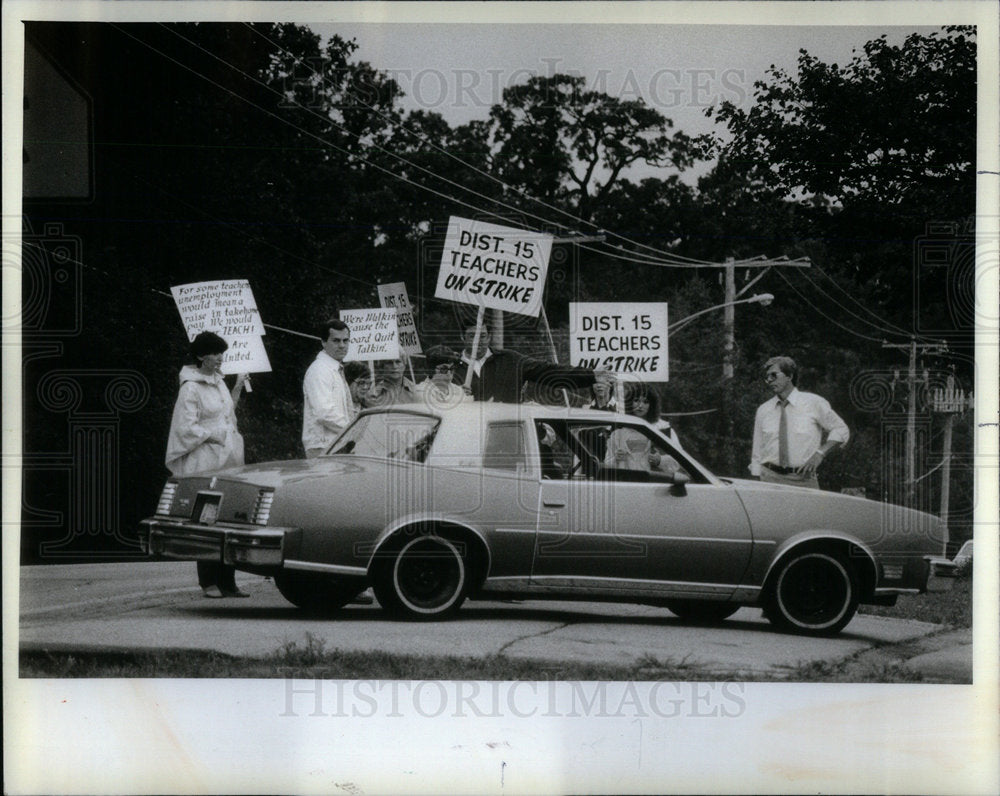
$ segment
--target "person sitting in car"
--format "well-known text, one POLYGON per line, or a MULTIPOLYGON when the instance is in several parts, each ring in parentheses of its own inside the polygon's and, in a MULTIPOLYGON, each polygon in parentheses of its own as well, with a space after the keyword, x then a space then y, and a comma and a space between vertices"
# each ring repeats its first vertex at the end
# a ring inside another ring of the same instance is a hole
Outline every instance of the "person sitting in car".
MULTIPOLYGON (((608 439, 604 460, 605 464, 619 469, 655 471, 671 475, 681 467, 671 455, 654 448, 650 437, 635 428, 620 427, 613 431, 608 439)), ((659 398, 655 390, 644 384, 639 383, 630 386, 626 396, 626 412, 654 424, 659 419, 660 409, 659 398)))

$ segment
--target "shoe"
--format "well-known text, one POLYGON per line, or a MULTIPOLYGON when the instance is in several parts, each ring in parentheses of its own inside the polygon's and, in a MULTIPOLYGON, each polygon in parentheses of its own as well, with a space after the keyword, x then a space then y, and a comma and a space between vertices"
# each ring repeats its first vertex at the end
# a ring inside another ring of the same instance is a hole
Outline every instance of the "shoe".
POLYGON ((203 588, 203 595, 205 598, 218 599, 223 597, 223 594, 220 589, 216 586, 208 586, 203 588))
POLYGON ((366 590, 357 595, 349 604, 358 605, 370 605, 374 604, 374 597, 371 589, 366 589, 366 590))
POLYGON ((228 598, 246 598, 250 597, 250 594, 241 590, 237 586, 233 589, 221 590, 221 596, 228 598))

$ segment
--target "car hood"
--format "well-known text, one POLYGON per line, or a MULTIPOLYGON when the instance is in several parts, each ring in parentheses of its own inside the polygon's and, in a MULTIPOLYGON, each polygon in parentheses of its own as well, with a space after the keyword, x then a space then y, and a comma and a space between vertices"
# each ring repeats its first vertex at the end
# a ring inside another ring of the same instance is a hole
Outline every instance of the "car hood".
POLYGON ((855 496, 807 488, 749 480, 733 479, 732 483, 746 510, 757 539, 770 538, 788 539, 794 536, 807 536, 813 531, 839 531, 861 540, 874 547, 904 550, 922 550, 930 554, 939 550, 943 542, 943 529, 939 517, 921 511, 855 496))

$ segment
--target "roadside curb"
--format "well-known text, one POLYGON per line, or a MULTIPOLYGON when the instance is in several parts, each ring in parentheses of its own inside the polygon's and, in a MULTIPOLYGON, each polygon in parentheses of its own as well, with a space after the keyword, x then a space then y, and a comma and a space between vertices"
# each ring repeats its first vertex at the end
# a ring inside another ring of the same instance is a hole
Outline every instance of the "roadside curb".
POLYGON ((918 672, 928 679, 956 683, 972 683, 973 656, 972 633, 971 628, 962 630, 948 631, 919 640, 915 645, 921 651, 904 661, 900 665, 918 672))

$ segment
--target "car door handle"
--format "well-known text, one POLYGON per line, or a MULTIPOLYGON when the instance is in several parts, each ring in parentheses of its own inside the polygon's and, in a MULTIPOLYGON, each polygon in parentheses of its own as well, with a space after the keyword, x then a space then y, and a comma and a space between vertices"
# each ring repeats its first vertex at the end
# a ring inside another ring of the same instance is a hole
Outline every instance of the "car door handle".
POLYGON ((553 508, 566 506, 566 501, 557 499, 543 499, 543 506, 553 508))

